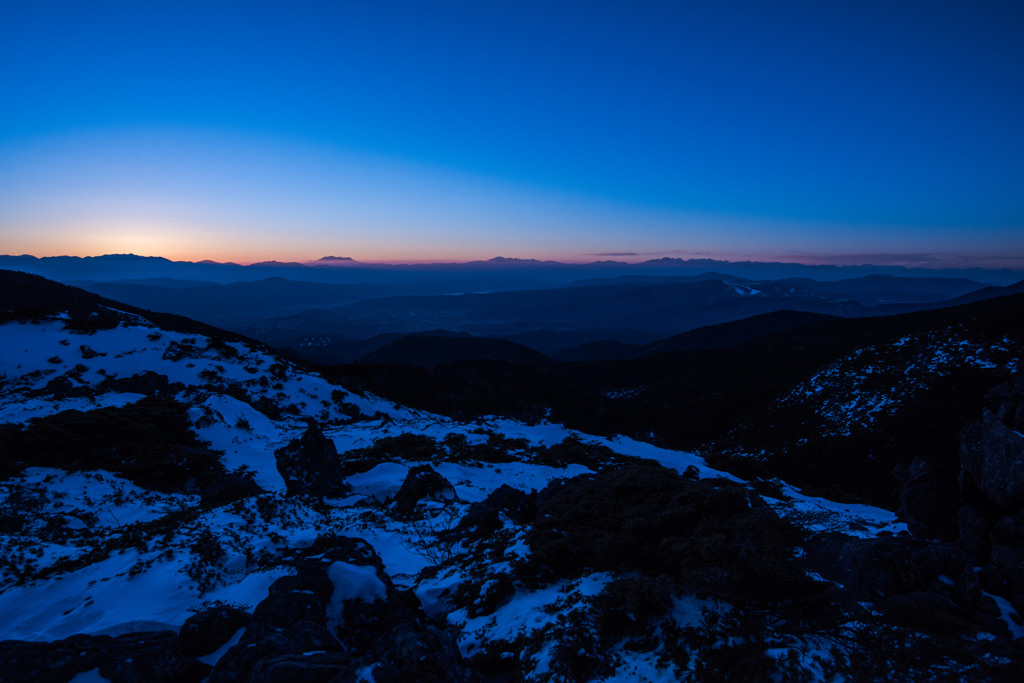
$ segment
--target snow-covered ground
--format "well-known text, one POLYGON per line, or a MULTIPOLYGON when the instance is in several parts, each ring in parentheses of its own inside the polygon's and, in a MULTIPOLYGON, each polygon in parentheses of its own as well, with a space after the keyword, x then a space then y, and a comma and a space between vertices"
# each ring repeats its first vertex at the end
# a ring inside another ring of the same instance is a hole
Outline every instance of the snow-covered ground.
MULTIPOLYGON (((273 452, 302 435, 308 418, 316 419, 342 455, 406 433, 441 440, 459 434, 471 445, 485 442, 491 433, 537 446, 551 446, 573 438, 607 447, 618 454, 653 460, 681 473, 695 467, 700 477, 737 478, 713 469, 693 453, 668 450, 620 436, 610 439, 583 434, 552 423, 529 425, 500 417, 463 423, 350 392, 243 343, 211 344, 206 337, 169 332, 139 323, 85 335, 68 332, 58 318, 40 323, 9 323, 0 327, 0 422, 18 424, 66 410, 86 411, 138 402, 142 394, 113 392, 62 400, 38 393, 53 379, 64 376, 74 387, 95 387, 105 380, 153 371, 178 384, 177 400, 187 403, 196 434, 222 453, 226 469, 248 468, 268 494, 219 508, 199 509, 197 496, 147 491, 107 471, 75 472, 36 467, 0 484, 0 502, 26 519, 23 530, 0 534, 0 550, 8 558, 0 583, 0 639, 54 640, 78 633, 119 633, 159 628, 177 629, 191 613, 216 600, 250 609, 266 596, 269 584, 291 570, 272 559, 288 549, 310 545, 319 534, 333 533, 361 537, 374 547, 396 585, 414 589, 428 612, 444 609, 444 599, 466 578, 457 567, 423 579, 421 571, 438 563, 422 542, 442 529, 453 527, 470 506, 504 484, 527 492, 544 488, 550 481, 591 472, 582 463, 560 468, 520 461, 498 463, 451 461, 438 456, 429 464, 455 487, 457 503, 429 507, 426 520, 404 523, 391 514, 394 499, 410 468, 427 463, 394 457, 347 478, 353 493, 315 505, 303 498, 289 498, 273 452), (263 398, 282 411, 275 420, 252 406, 263 398), (200 547, 214 537, 223 551, 205 558, 200 547), (246 402, 217 389, 231 386, 246 402), (352 405, 365 417, 351 423, 352 405)), ((535 590, 518 590, 508 603, 488 616, 468 617, 465 608, 449 612, 448 621, 461 627, 460 647, 467 656, 491 639, 509 640, 552 622, 559 602, 570 604, 597 593, 610 577, 593 575, 535 590)), ((863 536, 904 529, 889 511, 810 498, 786 486, 783 497, 769 501, 776 511, 814 529, 830 529, 863 536)), ((673 670, 655 666, 649 654, 624 653, 617 673, 606 680, 666 680, 673 670)), ((498 577, 509 563, 530 553, 520 530, 509 524, 503 558, 488 570, 498 577)), ((544 674, 551 651, 542 648, 534 654, 533 671, 544 674)), ((693 619, 693 604, 676 606, 680 624, 693 619)))

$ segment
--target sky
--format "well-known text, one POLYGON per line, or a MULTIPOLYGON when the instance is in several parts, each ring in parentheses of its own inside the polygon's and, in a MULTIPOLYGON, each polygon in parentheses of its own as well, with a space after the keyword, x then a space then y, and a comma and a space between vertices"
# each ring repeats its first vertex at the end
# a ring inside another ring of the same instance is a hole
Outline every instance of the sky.
POLYGON ((0 4, 0 253, 43 256, 133 253, 185 260, 306 261, 330 254, 371 262, 462 261, 498 256, 578 261, 677 258, 1024 268, 1024 2, 998 2, 552 2, 79 2, 2 0, 0 4))

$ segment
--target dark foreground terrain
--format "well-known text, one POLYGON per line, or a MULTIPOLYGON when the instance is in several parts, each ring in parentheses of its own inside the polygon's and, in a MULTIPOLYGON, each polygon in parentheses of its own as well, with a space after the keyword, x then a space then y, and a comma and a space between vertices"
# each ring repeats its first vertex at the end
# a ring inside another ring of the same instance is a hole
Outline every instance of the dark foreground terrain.
POLYGON ((1020 294, 886 318, 797 320, 756 335, 750 325, 700 334, 701 342, 616 360, 558 362, 491 346, 488 358, 465 360, 465 337, 407 338, 388 362, 318 367, 187 319, 155 315, 29 275, 0 272, 0 611, 0 681, 70 681, 80 674, 107 681, 582 681, 599 680, 790 681, 1017 681, 1024 677, 1024 391, 1020 294))

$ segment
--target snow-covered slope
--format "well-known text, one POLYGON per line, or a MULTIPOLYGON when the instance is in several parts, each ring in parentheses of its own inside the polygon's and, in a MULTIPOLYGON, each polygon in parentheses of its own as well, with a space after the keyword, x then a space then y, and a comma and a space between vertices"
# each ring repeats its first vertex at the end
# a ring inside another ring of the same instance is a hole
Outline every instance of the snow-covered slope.
MULTIPOLYGON (((119 327, 84 334, 70 331, 61 317, 0 324, 0 421, 10 430, 48 416, 130 406, 146 399, 145 391, 118 391, 118 387, 162 387, 157 394, 187 406, 193 432, 219 455, 224 472, 254 481, 264 492, 216 504, 203 503, 206 490, 151 491, 113 472, 91 469, 85 460, 66 470, 25 461, 18 474, 0 482, 0 640, 53 641, 81 633, 115 635, 163 629, 178 631, 189 617, 211 606, 230 605, 251 613, 281 576, 296 576, 303 552, 339 535, 362 538, 378 556, 391 586, 415 596, 427 620, 454 633, 463 658, 496 672, 494 661, 515 658, 514 674, 526 680, 565 679, 566 662, 594 658, 592 678, 604 680, 672 680, 699 665, 665 634, 700 628, 710 634, 707 614, 730 614, 727 596, 671 591, 644 644, 638 636, 565 655, 599 604, 636 574, 589 570, 577 576, 526 579, 521 568, 531 556, 531 520, 503 508, 494 513, 499 525, 481 538, 463 519, 487 510, 506 485, 526 496, 555 482, 631 464, 685 475, 679 482, 720 479, 726 491, 736 477, 710 469, 700 457, 621 437, 601 439, 548 423, 529 425, 496 417, 464 423, 398 406, 368 394, 355 394, 253 346, 158 329, 139 316, 127 316, 119 327), (321 431, 334 446, 346 487, 335 496, 286 495, 288 482, 275 454, 311 430, 321 431), (413 513, 403 513, 398 500, 405 484, 429 466, 455 493, 412 499, 413 513)), ((763 498, 771 510, 808 532, 836 531, 851 539, 906 533, 890 511, 807 497, 781 484, 763 498)), ((775 656, 792 658, 814 677, 823 673, 812 657, 823 645, 803 636, 777 637, 775 656)), ((761 498, 750 493, 749 509, 759 509, 761 498)))

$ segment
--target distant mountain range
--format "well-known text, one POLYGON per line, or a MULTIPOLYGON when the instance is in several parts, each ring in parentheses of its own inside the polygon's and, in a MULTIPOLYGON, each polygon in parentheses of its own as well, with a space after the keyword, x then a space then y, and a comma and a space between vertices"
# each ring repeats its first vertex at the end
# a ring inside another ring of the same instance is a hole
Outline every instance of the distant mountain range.
POLYGON ((814 319, 882 316, 940 308, 1024 291, 1024 284, 985 285, 1013 273, 1009 271, 980 271, 981 278, 950 277, 939 272, 875 266, 849 267, 663 259, 634 265, 609 261, 581 265, 502 258, 469 263, 392 266, 360 264, 347 257, 330 256, 307 264, 270 262, 250 265, 178 262, 156 257, 113 255, 89 258, 63 257, 0 256, 0 265, 63 280, 115 301, 147 310, 179 315, 224 328, 320 363, 348 363, 368 356, 421 365, 436 364, 433 358, 531 357, 527 350, 565 361, 636 358, 669 350, 718 348, 814 319), (450 342, 451 348, 436 340, 400 341, 411 335, 434 337, 447 335, 484 340, 450 342), (833 279, 836 275, 869 270, 896 271, 908 276, 874 272, 853 278, 833 279), (767 272, 774 276, 759 279, 743 276, 767 272), (499 339, 527 349, 488 342, 499 339), (696 267, 715 268, 693 273, 696 267))
POLYGON ((856 278, 871 275, 890 275, 902 277, 965 278, 989 284, 1009 284, 1024 279, 1024 271, 969 269, 930 269, 872 265, 842 266, 771 262, 734 262, 699 259, 662 258, 634 264, 617 261, 601 261, 583 264, 574 264, 502 257, 465 263, 377 264, 360 263, 347 257, 330 256, 306 263, 269 261, 245 265, 208 261, 190 262, 123 254, 91 257, 60 256, 39 258, 29 255, 0 255, 0 268, 38 274, 59 281, 105 281, 159 278, 204 280, 221 284, 280 276, 296 280, 340 284, 394 282, 405 278, 420 279, 445 278, 465 282, 464 291, 491 291, 559 284, 588 279, 627 276, 692 276, 710 271, 755 280, 771 280, 787 278, 809 278, 820 282, 856 278))

